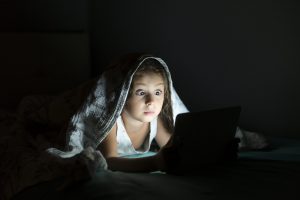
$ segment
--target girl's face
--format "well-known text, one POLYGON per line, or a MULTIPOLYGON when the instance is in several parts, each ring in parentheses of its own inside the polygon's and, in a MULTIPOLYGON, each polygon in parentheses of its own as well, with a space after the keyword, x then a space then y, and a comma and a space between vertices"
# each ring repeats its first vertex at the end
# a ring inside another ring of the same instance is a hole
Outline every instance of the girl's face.
POLYGON ((151 122, 154 118, 158 116, 162 108, 164 97, 165 90, 163 77, 159 73, 148 72, 146 73, 142 73, 138 75, 133 79, 132 86, 131 94, 129 95, 125 106, 123 112, 126 116, 134 119, 141 122, 151 122))

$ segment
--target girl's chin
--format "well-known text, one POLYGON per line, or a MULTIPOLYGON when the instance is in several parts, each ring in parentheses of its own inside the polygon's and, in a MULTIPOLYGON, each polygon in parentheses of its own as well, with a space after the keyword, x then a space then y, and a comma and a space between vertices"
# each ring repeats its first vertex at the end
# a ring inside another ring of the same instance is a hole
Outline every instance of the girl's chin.
POLYGON ((154 115, 144 115, 143 117, 143 121, 146 122, 150 122, 157 116, 153 114, 154 115))

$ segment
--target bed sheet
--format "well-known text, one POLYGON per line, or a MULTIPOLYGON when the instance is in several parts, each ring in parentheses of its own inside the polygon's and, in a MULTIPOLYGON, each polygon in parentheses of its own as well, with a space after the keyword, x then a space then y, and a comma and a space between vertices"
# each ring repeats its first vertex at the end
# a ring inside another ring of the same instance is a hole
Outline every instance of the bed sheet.
POLYGON ((184 176, 166 174, 158 172, 154 173, 130 173, 106 171, 101 171, 91 180, 78 183, 63 190, 59 190, 63 180, 59 179, 52 181, 42 183, 32 187, 28 188, 13 198, 13 200, 34 199, 43 199, 47 200, 58 199, 120 199, 201 199, 205 200, 210 199, 275 199, 300 199, 299 187, 300 179, 300 140, 281 138, 271 139, 274 148, 267 152, 257 151, 239 153, 239 161, 223 166, 215 166, 208 169, 204 169, 192 175, 184 176))
POLYGON ((267 139, 271 145, 269 150, 265 151, 250 151, 240 152, 239 155, 240 158, 248 159, 265 160, 289 161, 300 161, 300 139, 291 138, 279 137, 270 137, 270 135, 267 139))
MULTIPOLYGON (((79 182, 61 190, 64 180, 59 178, 51 181, 44 181, 24 189, 12 198, 12 200, 35 199, 41 199, 48 200, 57 199, 72 200, 83 199, 159 199, 254 199, 300 199, 299 189, 300 177, 300 140, 280 137, 270 137, 268 139, 272 145, 270 151, 245 151, 239 153, 239 160, 231 165, 221 166, 217 166, 207 169, 203 169, 197 173, 187 176, 182 176, 166 174, 160 172, 150 173, 130 173, 107 171, 100 171, 90 180, 79 182)), ((0 140, 2 142, 11 135, 10 129, 14 122, 16 115, 12 112, 0 112, 0 140)), ((34 173, 28 172, 27 179, 34 173)), ((148 156, 154 154, 151 152, 142 156, 148 156)), ((31 169, 30 164, 26 170, 31 169)), ((27 155, 25 151, 23 157, 27 155)))

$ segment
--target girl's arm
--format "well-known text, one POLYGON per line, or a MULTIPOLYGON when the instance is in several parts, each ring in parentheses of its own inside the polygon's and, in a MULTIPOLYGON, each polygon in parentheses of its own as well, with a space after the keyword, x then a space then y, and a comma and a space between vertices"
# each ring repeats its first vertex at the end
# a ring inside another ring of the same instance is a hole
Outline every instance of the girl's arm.
POLYGON ((160 148, 166 145, 168 141, 169 141, 171 137, 171 133, 166 130, 163 124, 163 120, 162 122, 161 118, 158 118, 157 127, 157 133, 155 139, 160 148))
POLYGON ((133 172, 147 172, 160 171, 164 169, 163 167, 159 167, 159 160, 157 154, 156 155, 138 158, 130 158, 116 157, 112 157, 106 158, 107 163, 109 169, 114 171, 133 172))
POLYGON ((109 169, 115 171, 136 172, 148 172, 155 171, 164 170, 164 163, 163 163, 161 158, 161 154, 156 154, 156 155, 139 158, 128 158, 118 157, 117 150, 116 128, 116 124, 115 124, 110 132, 107 136, 101 143, 98 148, 106 159, 108 166, 109 169))
POLYGON ((174 171, 177 165, 180 161, 180 157, 179 155, 178 148, 174 142, 173 143, 173 138, 171 133, 167 130, 163 124, 163 122, 159 117, 158 119, 157 130, 156 141, 161 148, 160 149, 158 153, 159 154, 158 159, 163 169, 163 171, 165 171, 168 173, 174 171))

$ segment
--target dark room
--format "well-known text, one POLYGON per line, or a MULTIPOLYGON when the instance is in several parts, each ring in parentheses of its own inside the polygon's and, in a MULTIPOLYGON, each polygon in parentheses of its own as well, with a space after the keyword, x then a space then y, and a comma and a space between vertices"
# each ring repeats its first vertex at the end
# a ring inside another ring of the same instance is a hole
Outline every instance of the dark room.
POLYGON ((295 0, 254 0, 250 1, 226 0, 205 1, 199 0, 130 0, 126 1, 116 0, 105 1, 93 0, 0 0, 0 157, 0 200, 53 199, 75 200, 80 199, 225 199, 299 199, 300 165, 300 45, 300 3, 295 0))

